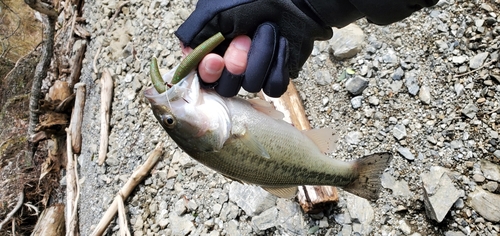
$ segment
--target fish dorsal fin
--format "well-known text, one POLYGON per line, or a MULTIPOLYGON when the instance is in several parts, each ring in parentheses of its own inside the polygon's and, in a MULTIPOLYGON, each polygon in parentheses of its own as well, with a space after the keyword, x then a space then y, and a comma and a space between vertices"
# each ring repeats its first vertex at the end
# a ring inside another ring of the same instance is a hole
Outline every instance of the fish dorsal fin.
POLYGON ((257 98, 253 99, 249 99, 248 101, 254 109, 255 109, 273 118, 278 120, 282 120, 284 117, 283 113, 279 111, 276 110, 272 104, 264 100, 257 98))
POLYGON ((289 199, 295 197, 297 193, 298 189, 296 186, 294 187, 281 188, 267 187, 262 187, 263 189, 276 196, 283 198, 289 199))
POLYGON ((269 160, 270 156, 263 145, 259 142, 255 136, 250 133, 246 127, 239 125, 234 125, 231 132, 234 138, 239 140, 245 146, 250 150, 256 154, 265 158, 269 160))
POLYGON ((335 133, 335 130, 334 130, 330 128, 323 128, 321 129, 306 130, 302 131, 302 132, 313 141, 320 150, 320 151, 324 153, 328 153, 332 152, 336 149, 337 145, 337 141, 339 140, 340 135, 335 133))

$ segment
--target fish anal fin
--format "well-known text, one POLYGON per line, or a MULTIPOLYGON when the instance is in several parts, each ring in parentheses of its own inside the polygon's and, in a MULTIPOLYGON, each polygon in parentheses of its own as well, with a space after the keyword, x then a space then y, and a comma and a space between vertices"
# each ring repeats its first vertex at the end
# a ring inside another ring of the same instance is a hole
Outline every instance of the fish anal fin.
POLYGON ((268 115, 269 116, 273 118, 278 120, 282 120, 284 118, 284 114, 281 112, 276 110, 274 106, 270 103, 264 100, 257 98, 253 99, 249 99, 248 101, 254 109, 268 115))
POLYGON ((263 145, 259 142, 255 136, 250 133, 246 127, 240 126, 233 126, 233 128, 232 132, 233 138, 237 139, 246 147, 250 150, 258 155, 268 159, 270 158, 270 156, 263 145))
POLYGON ((392 158, 392 154, 388 152, 382 153, 377 153, 366 156, 360 159, 354 161, 354 168, 358 171, 359 175, 358 178, 343 188, 346 191, 369 200, 375 200, 378 198, 379 192, 382 187, 381 182, 381 177, 384 171, 389 165, 392 158))
POLYGON ((328 153, 332 152, 336 149, 337 145, 337 141, 339 140, 340 136, 338 133, 335 133, 335 130, 330 128, 323 128, 321 129, 315 129, 302 131, 306 136, 310 138, 323 153, 328 153))
POLYGON ((279 188, 273 187, 262 187, 263 189, 276 196, 283 198, 290 199, 295 197, 297 193, 298 189, 298 187, 296 186, 294 187, 279 188))

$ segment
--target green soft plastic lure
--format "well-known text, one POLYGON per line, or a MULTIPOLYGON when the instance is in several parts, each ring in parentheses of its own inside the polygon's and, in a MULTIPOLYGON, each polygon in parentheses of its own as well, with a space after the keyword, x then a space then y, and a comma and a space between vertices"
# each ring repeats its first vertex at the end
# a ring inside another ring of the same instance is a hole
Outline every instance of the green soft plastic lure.
MULTIPOLYGON (((175 84, 182 80, 186 76, 195 68, 206 55, 212 51, 221 43, 225 40, 224 36, 219 32, 205 41, 194 49, 192 52, 183 59, 175 72, 172 79, 171 83, 175 84)), ((158 92, 161 93, 165 92, 167 88, 166 87, 159 71, 156 58, 152 58, 150 66, 150 73, 153 85, 158 92)))

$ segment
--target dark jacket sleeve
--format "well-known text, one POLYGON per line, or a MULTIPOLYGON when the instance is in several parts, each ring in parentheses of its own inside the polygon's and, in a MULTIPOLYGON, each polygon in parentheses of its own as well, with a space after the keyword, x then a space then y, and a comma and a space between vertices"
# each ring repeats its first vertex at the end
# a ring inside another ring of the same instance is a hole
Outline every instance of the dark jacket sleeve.
POLYGON ((404 19, 414 12, 426 7, 434 6, 439 0, 306 0, 309 6, 319 17, 326 25, 334 27, 342 27, 360 18, 365 17, 371 22, 376 24, 383 25, 389 24, 404 19))

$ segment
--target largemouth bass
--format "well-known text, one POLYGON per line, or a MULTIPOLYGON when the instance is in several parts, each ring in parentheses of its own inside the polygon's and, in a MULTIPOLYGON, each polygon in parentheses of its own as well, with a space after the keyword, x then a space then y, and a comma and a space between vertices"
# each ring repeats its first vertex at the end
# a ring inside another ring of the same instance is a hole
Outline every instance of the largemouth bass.
MULTIPOLYGON (((145 96, 150 102, 154 115, 162 126, 181 149, 199 162, 231 179, 260 186, 272 193, 281 197, 294 197, 299 185, 328 185, 340 187, 347 191, 367 199, 376 199, 381 188, 380 177, 392 158, 391 153, 376 153, 354 161, 347 162, 336 160, 325 155, 333 143, 333 130, 327 129, 300 131, 290 124, 280 119, 277 111, 273 110, 272 105, 262 100, 245 100, 237 97, 224 98, 211 89, 200 88, 200 83, 197 74, 193 72, 163 93, 158 93, 155 88, 150 88, 145 91, 145 96)), ((163 76, 164 81, 169 82, 174 74, 174 69, 163 76)))

